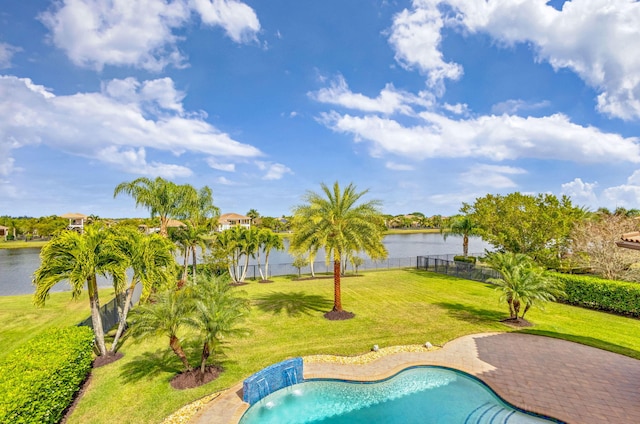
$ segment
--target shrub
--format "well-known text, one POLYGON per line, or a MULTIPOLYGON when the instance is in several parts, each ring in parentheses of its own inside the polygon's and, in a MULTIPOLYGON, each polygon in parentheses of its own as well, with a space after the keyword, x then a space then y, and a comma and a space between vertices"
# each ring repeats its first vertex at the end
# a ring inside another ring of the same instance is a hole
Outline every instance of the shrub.
POLYGON ((640 284, 602 279, 594 276, 562 274, 556 273, 555 275, 564 287, 565 295, 560 300, 567 303, 584 307, 638 317, 640 316, 640 284))
POLYGON ((46 331, 10 354, 0 364, 0 423, 56 423, 60 421, 64 412, 71 403, 75 394, 91 369, 93 354, 93 333, 89 327, 71 327, 60 329, 54 329, 46 331))
POLYGON ((459 256, 454 256, 454 261, 459 262, 463 262, 475 264, 477 259, 475 256, 467 256, 457 255, 459 256))

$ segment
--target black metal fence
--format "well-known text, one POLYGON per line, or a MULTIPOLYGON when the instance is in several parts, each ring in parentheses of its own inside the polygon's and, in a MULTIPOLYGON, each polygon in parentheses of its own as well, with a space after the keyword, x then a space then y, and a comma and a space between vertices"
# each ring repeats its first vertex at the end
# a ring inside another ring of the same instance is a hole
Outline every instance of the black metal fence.
MULTIPOLYGON (((103 329, 105 333, 119 323, 121 312, 123 309, 126 299, 126 293, 122 293, 113 298, 112 300, 100 308, 100 312, 103 329)), ((132 296, 131 305, 132 306, 139 301, 141 294, 141 289, 140 285, 137 285, 132 296)), ((87 326, 93 329, 92 317, 91 316, 78 324, 78 326, 87 326)))
POLYGON ((453 255, 444 255, 442 256, 417 256, 417 268, 429 271, 475 281, 486 282, 490 278, 501 278, 500 273, 492 269, 471 263, 453 260, 453 255))

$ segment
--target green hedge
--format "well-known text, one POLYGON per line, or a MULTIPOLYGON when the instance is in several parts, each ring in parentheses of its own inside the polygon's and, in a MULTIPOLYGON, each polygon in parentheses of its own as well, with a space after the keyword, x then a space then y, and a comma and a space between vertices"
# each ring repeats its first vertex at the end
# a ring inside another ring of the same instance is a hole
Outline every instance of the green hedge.
POLYGON ((571 304, 599 310, 640 317, 640 284, 602 279, 597 277, 582 275, 576 275, 555 273, 555 275, 564 286, 565 296, 559 300, 571 304))
POLYGON ((73 397, 91 369, 93 357, 93 331, 87 327, 70 327, 61 329, 54 329, 46 331, 10 354, 0 364, 0 423, 59 423, 66 408, 72 403, 73 397))
POLYGON ((475 264, 477 259, 475 256, 468 256, 466 257, 462 255, 458 255, 460 256, 454 256, 454 261, 459 262, 463 262, 475 264))

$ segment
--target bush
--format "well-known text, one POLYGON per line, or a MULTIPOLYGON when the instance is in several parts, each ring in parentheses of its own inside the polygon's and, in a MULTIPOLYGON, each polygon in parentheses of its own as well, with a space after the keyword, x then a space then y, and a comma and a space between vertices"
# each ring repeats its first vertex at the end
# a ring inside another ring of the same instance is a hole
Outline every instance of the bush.
POLYGON ((73 398, 90 371, 93 358, 93 331, 87 327, 68 327, 70 328, 48 330, 9 354, 0 364, 0 423, 58 423, 62 418, 64 412, 72 402, 73 398))
POLYGON ((467 256, 467 257, 460 255, 456 256, 454 256, 454 261, 459 262, 463 262, 475 264, 477 259, 475 256, 467 256))
POLYGON ((640 317, 640 284, 602 279, 594 276, 562 274, 556 273, 555 275, 564 287, 565 296, 559 300, 571 304, 586 307, 592 309, 600 310, 638 317, 640 317))

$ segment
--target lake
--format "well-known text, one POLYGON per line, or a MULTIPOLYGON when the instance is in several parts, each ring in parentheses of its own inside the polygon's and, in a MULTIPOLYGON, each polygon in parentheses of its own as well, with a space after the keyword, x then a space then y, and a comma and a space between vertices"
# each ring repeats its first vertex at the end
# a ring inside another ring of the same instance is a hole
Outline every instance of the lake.
MULTIPOLYGON (((399 259, 414 258, 418 256, 456 254, 462 254, 462 236, 448 236, 446 242, 439 233, 420 233, 418 234, 395 234, 385 236, 384 243, 388 251, 390 260, 399 259)), ((0 249, 0 295, 11 295, 30 294, 34 292, 34 288, 31 283, 33 272, 40 266, 39 248, 24 248, 22 249, 0 249)), ((270 268, 275 269, 278 264, 289 264, 293 262, 293 258, 286 251, 271 251, 269 260, 270 268)), ((481 253, 492 247, 480 238, 470 238, 469 245, 469 254, 475 254, 481 253)), ((65 283, 58 283, 51 291, 70 291, 69 286, 65 283)), ((99 285, 105 287, 111 286, 109 281, 101 279, 99 285)), ((324 262, 324 254, 321 250, 315 260, 324 262)), ((288 242, 285 238, 285 247, 288 247, 288 242)), ((253 259, 250 264, 256 264, 253 259)), ((261 258, 262 264, 265 258, 261 258)))

